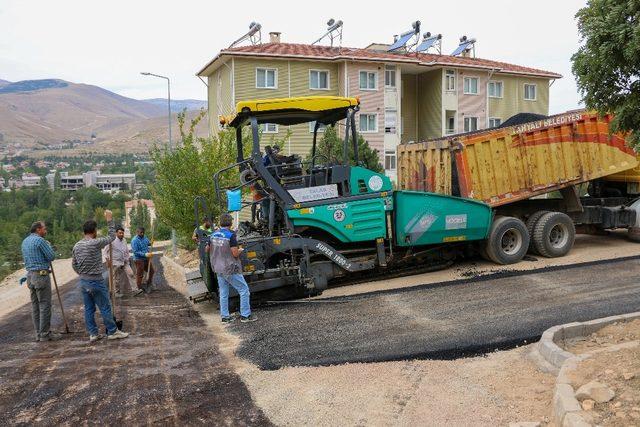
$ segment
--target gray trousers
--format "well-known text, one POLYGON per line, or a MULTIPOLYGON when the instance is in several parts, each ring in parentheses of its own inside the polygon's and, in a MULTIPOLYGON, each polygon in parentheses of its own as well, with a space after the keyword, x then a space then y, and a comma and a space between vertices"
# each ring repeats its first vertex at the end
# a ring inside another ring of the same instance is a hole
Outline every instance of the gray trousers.
POLYGON ((122 293, 129 290, 131 286, 130 285, 129 279, 126 273, 124 264, 121 266, 113 266, 113 276, 115 291, 118 293, 122 293))
POLYGON ((50 327, 52 300, 52 293, 50 275, 42 276, 35 272, 30 271, 27 275, 27 281, 30 292, 32 307, 32 316, 34 327, 36 334, 36 338, 46 338, 50 333, 50 327))

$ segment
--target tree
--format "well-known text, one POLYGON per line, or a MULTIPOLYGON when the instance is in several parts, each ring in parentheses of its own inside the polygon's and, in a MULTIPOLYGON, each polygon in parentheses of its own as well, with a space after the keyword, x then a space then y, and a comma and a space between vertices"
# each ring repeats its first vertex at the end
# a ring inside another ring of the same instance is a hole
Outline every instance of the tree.
MULTIPOLYGON (((318 142, 316 151, 316 155, 322 155, 327 157, 330 162, 342 162, 343 158, 343 147, 344 139, 338 134, 337 127, 327 126, 324 132, 318 142)), ((362 136, 358 134, 358 152, 359 160, 365 167, 379 173, 383 173, 384 169, 380 162, 377 151, 372 149, 362 136)), ((348 149, 348 156, 352 165, 354 162, 354 154, 351 139, 348 149)), ((322 163, 326 160, 319 158, 315 163, 322 163)), ((311 158, 311 151, 308 157, 311 158)))
MULTIPOLYGON (((171 224, 182 237, 190 236, 194 227, 194 201, 197 196, 204 196, 213 216, 217 217, 221 212, 221 202, 216 197, 212 179, 215 172, 236 163, 235 129, 224 129, 213 138, 199 138, 194 135, 194 128, 207 112, 203 112, 193 120, 189 126, 185 128, 185 113, 179 113, 178 119, 181 141, 173 151, 156 145, 151 151, 151 157, 155 165, 156 181, 148 187, 152 194, 158 216, 165 225, 171 224)), ((222 187, 239 184, 238 168, 233 168, 219 178, 222 187)), ((246 149, 250 148, 251 135, 247 131, 243 137, 243 144, 246 149)))
POLYGON ((54 177, 54 188, 55 190, 59 190, 61 187, 61 173, 58 171, 56 171, 54 177))
POLYGON ((589 0, 587 5, 577 13, 578 27, 584 43, 572 57, 574 74, 577 80, 577 84, 587 108, 594 109, 603 114, 611 112, 615 116, 610 128, 614 132, 632 132, 629 136, 630 144, 640 149, 640 1, 634 0, 625 1, 615 0, 589 0))

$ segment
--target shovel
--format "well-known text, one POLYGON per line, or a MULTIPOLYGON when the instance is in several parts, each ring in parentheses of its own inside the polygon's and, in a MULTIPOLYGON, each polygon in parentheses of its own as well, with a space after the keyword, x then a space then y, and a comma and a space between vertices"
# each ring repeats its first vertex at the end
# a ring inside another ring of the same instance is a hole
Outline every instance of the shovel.
POLYGON ((51 262, 50 265, 50 269, 55 287, 57 296, 59 303, 65 327, 65 333, 69 334, 70 332, 71 334, 70 329, 68 325, 63 306, 55 274, 52 264, 51 262))
MULTIPOLYGON (((123 320, 117 320, 115 310, 115 300, 114 295, 115 291, 114 287, 113 262, 113 250, 111 242, 109 245, 109 260, 108 264, 109 268, 109 292, 111 307, 112 308, 113 320, 117 327, 117 329, 122 330, 123 324, 123 320)), ((109 333, 108 332, 105 325, 105 333, 109 333)))

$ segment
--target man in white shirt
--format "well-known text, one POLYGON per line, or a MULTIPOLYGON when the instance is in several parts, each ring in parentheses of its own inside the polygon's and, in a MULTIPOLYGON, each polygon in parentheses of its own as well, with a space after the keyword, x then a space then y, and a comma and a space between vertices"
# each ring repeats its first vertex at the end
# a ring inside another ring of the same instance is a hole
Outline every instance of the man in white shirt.
POLYGON ((103 260, 109 268, 111 262, 110 257, 110 252, 112 252, 113 260, 111 264, 113 268, 113 274, 116 297, 122 297, 124 291, 131 288, 131 284, 125 268, 129 265, 129 251, 126 240, 124 237, 124 230, 122 227, 118 227, 116 231, 116 239, 111 243, 112 249, 110 250, 109 246, 104 247, 103 252, 103 260))

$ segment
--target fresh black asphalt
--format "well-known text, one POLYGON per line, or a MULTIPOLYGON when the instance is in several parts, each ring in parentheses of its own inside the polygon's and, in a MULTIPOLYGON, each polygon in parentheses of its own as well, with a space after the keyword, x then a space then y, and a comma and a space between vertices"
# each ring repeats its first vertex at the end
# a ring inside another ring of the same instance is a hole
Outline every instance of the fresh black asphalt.
POLYGON ((445 359, 487 352, 537 340, 544 330, 554 325, 576 321, 583 321, 640 310, 640 261, 636 256, 626 259, 557 268, 533 272, 500 274, 490 278, 472 279, 345 297, 328 298, 320 301, 279 304, 257 310, 259 321, 251 324, 234 324, 228 327, 242 338, 238 354, 256 364, 262 369, 276 369, 286 366, 309 366, 411 359, 445 359))

